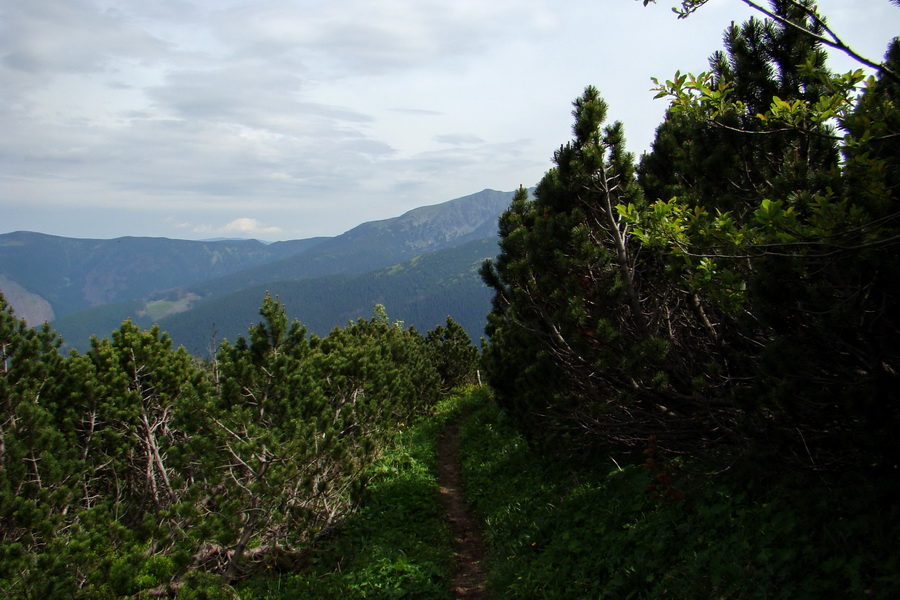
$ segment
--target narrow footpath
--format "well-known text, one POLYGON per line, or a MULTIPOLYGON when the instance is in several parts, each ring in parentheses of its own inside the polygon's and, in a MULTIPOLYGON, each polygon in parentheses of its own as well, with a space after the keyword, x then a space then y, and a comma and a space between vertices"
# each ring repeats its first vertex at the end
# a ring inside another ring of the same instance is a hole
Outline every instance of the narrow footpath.
POLYGON ((441 499, 450 525, 456 559, 456 566, 453 582, 453 597, 459 599, 488 599, 485 589, 486 574, 483 567, 483 561, 486 553, 479 525, 471 513, 465 499, 461 484, 458 442, 459 423, 455 421, 446 427, 439 439, 437 448, 438 460, 438 471, 441 499))

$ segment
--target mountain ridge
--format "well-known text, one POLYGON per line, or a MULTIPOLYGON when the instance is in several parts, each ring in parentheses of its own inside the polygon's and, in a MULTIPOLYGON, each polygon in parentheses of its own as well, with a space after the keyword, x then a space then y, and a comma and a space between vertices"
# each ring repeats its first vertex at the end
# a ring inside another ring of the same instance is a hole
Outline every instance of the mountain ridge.
MULTIPOLYGON (((441 260, 464 272, 441 275, 462 280, 481 314, 477 316, 455 298, 458 312, 466 312, 467 330, 479 337, 486 309, 474 257, 463 258, 450 250, 472 244, 478 261, 496 255, 497 219, 510 202, 514 193, 486 190, 449 201, 412 209, 397 217, 363 223, 338 236, 267 243, 256 240, 197 241, 127 236, 107 240, 68 238, 33 232, 0 233, 0 290, 15 292, 10 303, 17 315, 47 320, 67 339, 74 336, 72 347, 84 349, 89 335, 105 336, 127 318, 142 325, 178 323, 178 315, 206 315, 211 309, 195 312, 200 306, 225 298, 218 306, 245 301, 241 291, 251 289, 260 294, 252 306, 257 309, 265 289, 279 285, 302 290, 304 313, 318 315, 310 329, 318 334, 325 325, 343 324, 350 318, 368 315, 374 303, 387 303, 390 314, 393 307, 402 307, 394 318, 424 323, 440 311, 445 302, 432 294, 454 297, 455 292, 435 279, 441 260), (337 321, 314 306, 316 285, 322 293, 339 294, 330 290, 344 289, 348 297, 357 297, 362 304, 351 308, 331 299, 330 304, 342 310, 337 321), (409 300, 392 293, 390 284, 383 283, 395 276, 394 289, 424 289, 424 296, 411 293, 409 300), (429 264, 434 276, 415 269, 415 262, 437 253, 422 264, 429 264), (381 296, 362 293, 353 286, 381 290, 381 296), (318 280, 317 284, 291 287, 291 282, 318 280), (416 302, 433 304, 432 309, 421 308, 416 302)), ((195 334, 189 343, 197 345, 195 334)))
POLYGON ((140 299, 157 291, 188 285, 211 277, 238 271, 261 263, 304 252, 327 238, 313 238, 267 245, 254 240, 227 242, 206 242, 147 237, 122 237, 107 239, 68 238, 33 232, 15 232, 0 235, 0 275, 29 293, 49 303, 57 317, 104 304, 140 299))
POLYGON ((497 217, 511 202, 513 193, 487 189, 480 192, 442 203, 411 209, 398 217, 363 223, 338 236, 325 240, 300 259, 296 256, 289 257, 195 286, 189 290, 204 298, 220 297, 248 285, 260 284, 270 281, 300 279, 336 274, 359 274, 396 264, 417 255, 486 237, 497 236, 497 217))

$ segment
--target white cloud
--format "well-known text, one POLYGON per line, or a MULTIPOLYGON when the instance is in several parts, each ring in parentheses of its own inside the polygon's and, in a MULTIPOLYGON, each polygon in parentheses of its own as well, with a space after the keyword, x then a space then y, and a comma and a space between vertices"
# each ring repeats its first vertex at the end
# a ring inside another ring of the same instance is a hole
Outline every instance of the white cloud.
POLYGON ((160 58, 165 51, 164 44, 140 28, 86 0, 43 0, 39 2, 4 1, 0 10, 0 35, 4 40, 3 63, 9 68, 34 74, 66 72, 71 73, 90 73, 111 69, 116 62, 130 58, 145 60, 160 58))
POLYGON ((215 234, 245 238, 261 236, 277 236, 282 233, 282 228, 274 226, 266 226, 255 218, 241 217, 234 220, 222 226, 200 225, 193 228, 194 232, 206 235, 215 234))
POLYGON ((547 2, 536 0, 493 0, 457 0, 453 2, 412 0, 346 0, 342 2, 302 2, 278 0, 243 5, 217 12, 214 21, 217 33, 229 45, 242 53, 316 58, 316 73, 322 77, 344 76, 349 72, 379 73, 395 69, 428 66, 438 61, 455 60, 480 53, 497 40, 513 35, 535 36, 558 25, 558 20, 547 2))

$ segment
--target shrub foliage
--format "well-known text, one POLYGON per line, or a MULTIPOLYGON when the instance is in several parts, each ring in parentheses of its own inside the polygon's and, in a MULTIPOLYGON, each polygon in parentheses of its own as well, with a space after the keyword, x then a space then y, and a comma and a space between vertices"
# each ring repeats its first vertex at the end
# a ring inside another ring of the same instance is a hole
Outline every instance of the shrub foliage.
POLYGON ((283 305, 267 295, 260 311, 262 319, 233 343, 223 343, 212 364, 200 364, 155 327, 145 332, 127 321, 107 339, 93 340, 90 352, 63 357, 58 351, 60 340, 48 327, 36 331, 18 321, 0 295, 0 589, 21 598, 97 598, 138 594, 163 595, 229 584, 261 568, 291 569, 304 562, 311 543, 341 523, 357 506, 369 466, 403 425, 435 404, 442 394, 442 371, 464 376, 445 353, 439 357, 426 337, 389 320, 383 308, 378 306, 372 319, 353 322, 321 339, 309 336, 299 322, 288 322, 283 305))
POLYGON ((894 39, 878 76, 830 73, 825 66, 825 21, 809 0, 771 1, 773 19, 732 25, 725 34, 725 50, 712 55, 709 72, 694 76, 678 73, 657 89, 671 104, 651 149, 637 164, 623 149, 622 125, 606 123, 607 106, 593 86, 574 102, 574 139, 554 153, 554 164, 530 199, 523 189, 500 221, 501 254, 482 268, 483 278, 495 291, 485 363, 500 403, 535 433, 565 440, 563 447, 653 446, 672 453, 691 453, 706 446, 817 470, 896 465, 900 355, 898 231, 898 67, 900 44, 894 39))

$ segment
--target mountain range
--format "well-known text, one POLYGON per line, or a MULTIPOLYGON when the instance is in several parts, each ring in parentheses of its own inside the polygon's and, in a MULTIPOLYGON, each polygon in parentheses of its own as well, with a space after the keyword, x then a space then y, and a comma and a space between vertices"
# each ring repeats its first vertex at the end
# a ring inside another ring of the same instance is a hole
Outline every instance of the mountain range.
POLYGON ((233 340, 259 318, 257 311, 266 292, 276 296, 285 304, 289 318, 296 318, 318 336, 359 317, 368 318, 375 304, 384 304, 391 318, 425 331, 453 316, 476 341, 482 334, 491 294, 478 277, 479 264, 497 254, 497 219, 512 199, 513 192, 484 191, 440 204, 418 208, 395 218, 364 223, 338 236, 268 243, 253 240, 188 241, 159 238, 74 239, 29 232, 0 234, 0 288, 17 315, 33 325, 49 322, 70 347, 84 352, 92 336, 105 337, 127 318, 146 328, 155 323, 195 355, 206 355, 223 339, 233 340))

